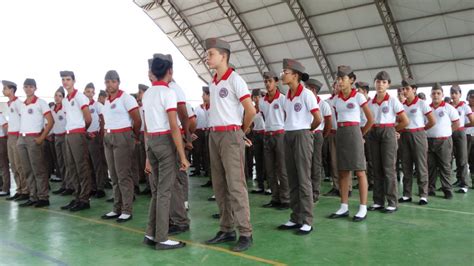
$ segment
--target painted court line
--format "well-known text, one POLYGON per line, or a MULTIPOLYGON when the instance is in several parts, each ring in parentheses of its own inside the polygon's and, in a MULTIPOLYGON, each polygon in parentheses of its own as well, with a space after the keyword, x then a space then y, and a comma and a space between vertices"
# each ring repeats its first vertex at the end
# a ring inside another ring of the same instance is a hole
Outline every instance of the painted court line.
POLYGON ((68 265, 68 264, 41 252, 31 249, 18 243, 1 239, 0 240, 0 245, 6 246, 20 251, 26 253, 31 256, 40 258, 59 266, 64 266, 68 265))

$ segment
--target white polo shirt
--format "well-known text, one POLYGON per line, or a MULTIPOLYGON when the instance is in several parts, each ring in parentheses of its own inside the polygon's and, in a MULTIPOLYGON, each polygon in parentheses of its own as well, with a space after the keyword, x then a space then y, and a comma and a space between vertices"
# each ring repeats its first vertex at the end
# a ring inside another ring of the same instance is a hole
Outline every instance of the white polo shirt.
POLYGON ((66 131, 66 115, 63 108, 62 103, 61 105, 57 105, 53 108, 51 108, 54 121, 53 129, 50 131, 54 134, 60 135, 65 133, 66 131))
POLYGON ((77 129, 85 129, 85 122, 82 110, 87 107, 88 107, 89 103, 89 99, 82 93, 74 89, 74 91, 61 101, 66 115, 66 131, 77 129))
POLYGON ((100 103, 93 100, 90 100, 89 103, 89 108, 91 115, 91 119, 92 117, 91 123, 88 129, 87 128, 87 132, 98 132, 100 129, 100 116, 102 113, 103 105, 100 103))
POLYGON ((409 124, 408 125, 405 129, 411 130, 416 129, 424 129, 425 125, 425 116, 429 115, 432 111, 431 107, 427 104, 424 100, 420 99, 416 96, 413 101, 409 104, 408 104, 406 100, 403 104, 405 111, 409 120, 409 124))
POLYGON ((195 112, 197 120, 197 124, 196 128, 199 129, 207 129, 208 127, 208 106, 206 107, 203 103, 195 108, 195 112))
POLYGON ((188 118, 191 119, 195 117, 196 117, 196 115, 194 109, 190 103, 186 102, 186 107, 188 115, 188 118))
POLYGON ((5 132, 3 128, 4 126, 8 124, 8 123, 4 115, 2 114, 4 113, 0 113, 0 138, 5 138, 6 136, 5 132))
POLYGON ((7 102, 8 108, 8 123, 9 121, 8 128, 8 132, 12 134, 18 134, 20 130, 20 115, 21 105, 23 104, 19 98, 17 97, 16 97, 12 100, 7 102))
POLYGON ((316 129, 315 131, 323 131, 325 126, 325 121, 324 119, 332 116, 332 113, 330 105, 325 101, 321 101, 320 97, 318 95, 317 98, 317 102, 319 106, 320 109, 321 123, 316 129))
POLYGON ((51 111, 46 101, 35 96, 34 96, 29 104, 26 104, 26 101, 22 104, 20 112, 21 119, 20 124, 20 134, 40 133, 43 129, 45 124, 45 115, 51 112, 51 111))
POLYGON ((170 88, 174 91, 175 91, 176 96, 178 105, 181 105, 186 104, 186 97, 184 92, 182 88, 173 80, 168 84, 169 88, 170 88))
POLYGON ((369 102, 369 107, 371 111, 374 118, 374 126, 381 125, 390 125, 395 126, 397 116, 404 112, 403 106, 398 99, 392 97, 387 93, 386 93, 382 102, 378 103, 377 101, 377 97, 373 97, 375 98, 369 102))
POLYGON ((124 129, 132 127, 132 120, 129 114, 132 111, 139 108, 136 99, 122 90, 118 90, 115 98, 111 99, 110 96, 106 99, 102 114, 104 118, 104 130, 113 130, 124 129))
POLYGON ((142 123, 141 122, 140 132, 144 132, 145 130, 144 114, 143 105, 141 105, 140 107, 139 105, 139 110, 140 116, 142 123))
POLYGON ((440 105, 435 109, 432 103, 430 106, 436 118, 436 124, 431 128, 427 132, 427 137, 432 138, 441 138, 450 137, 452 134, 452 123, 458 121, 460 118, 458 113, 453 106, 442 101, 440 105))
POLYGON ((332 126, 331 131, 336 131, 337 129, 337 119, 335 110, 334 106, 335 102, 335 99, 336 95, 333 95, 325 101, 329 104, 331 111, 332 121, 331 119, 332 126))
MULTIPOLYGON (((361 121, 360 123, 360 127, 365 127, 366 124, 368 120, 363 110, 361 109, 360 115, 361 117, 360 116, 361 121)), ((371 101, 370 97, 366 100, 369 102, 371 101)))
POLYGON ((229 68, 226 73, 222 76, 221 80, 217 81, 217 75, 214 76, 213 81, 209 84, 210 96, 209 121, 209 127, 235 125, 242 126, 243 114, 244 109, 242 107, 241 102, 250 96, 247 84, 232 68, 229 68))
POLYGON ((464 127, 467 120, 469 124, 469 120, 468 118, 472 113, 472 111, 470 107, 463 101, 462 101, 456 106, 454 106, 456 110, 457 110, 460 117, 460 125, 459 130, 462 130, 464 127))
POLYGON ((281 94, 279 90, 277 89, 273 99, 270 101, 269 97, 265 96, 262 101, 259 102, 259 108, 264 117, 265 123, 265 131, 276 131, 284 129, 285 121, 285 112, 284 108, 286 100, 285 95, 281 94))
POLYGON ((265 121, 262 113, 259 111, 255 116, 253 121, 254 125, 253 130, 256 131, 265 131, 265 121))
POLYGON ((342 91, 334 99, 334 105, 337 122, 354 122, 359 123, 361 122, 360 115, 363 106, 368 103, 367 99, 365 98, 363 94, 359 93, 356 89, 352 89, 352 90, 348 98, 344 98, 342 91))
POLYGON ((168 112, 173 111, 177 111, 177 100, 175 91, 169 87, 167 83, 162 81, 152 82, 152 86, 144 93, 142 101, 146 126, 147 133, 166 133, 170 132, 170 126, 168 118, 168 112))
POLYGON ((293 98, 289 89, 284 107, 285 113, 286 111, 285 131, 293 131, 306 129, 310 129, 313 118, 312 112, 313 113, 319 110, 319 106, 316 99, 315 95, 309 90, 303 87, 300 83, 293 98))

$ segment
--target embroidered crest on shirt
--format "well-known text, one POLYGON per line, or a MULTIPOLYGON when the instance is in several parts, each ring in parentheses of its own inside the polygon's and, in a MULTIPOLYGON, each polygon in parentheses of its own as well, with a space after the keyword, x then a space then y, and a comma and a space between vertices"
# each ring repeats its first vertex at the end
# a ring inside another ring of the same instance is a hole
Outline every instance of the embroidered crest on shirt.
POLYGON ((110 108, 113 109, 117 108, 116 107, 116 104, 114 104, 116 103, 112 104, 110 108))
POLYGON ((352 103, 348 103, 347 106, 348 109, 354 109, 355 107, 356 106, 352 103))
POLYGON ((279 109, 279 105, 277 104, 276 103, 273 107, 273 109, 276 109, 274 110, 279 109))
POLYGON ((417 109, 414 109, 410 110, 410 113, 415 114, 417 111, 417 109))
POLYGON ((64 119, 62 115, 59 115, 58 118, 59 120, 63 120, 64 119))
POLYGON ((296 103, 294 106, 294 110, 297 112, 301 111, 302 107, 301 103, 296 103))
POLYGON ((14 113, 14 109, 12 108, 10 109, 11 113, 14 113))
POLYGON ((71 106, 74 106, 75 104, 75 102, 73 100, 71 103, 71 106))
POLYGON ((31 109, 28 109, 28 112, 27 110, 28 114, 33 114, 33 109, 29 108, 31 109))
POLYGON ((225 88, 221 88, 219 92, 219 96, 222 98, 226 98, 228 95, 228 90, 225 88))
POLYGON ((439 117, 443 117, 445 115, 444 112, 440 112, 439 115, 439 117))
POLYGON ((94 113, 95 111, 96 110, 92 108, 91 110, 90 108, 90 113, 94 113))
POLYGON ((382 106, 382 112, 384 113, 388 113, 389 111, 389 107, 388 106, 384 106, 383 108, 382 106))

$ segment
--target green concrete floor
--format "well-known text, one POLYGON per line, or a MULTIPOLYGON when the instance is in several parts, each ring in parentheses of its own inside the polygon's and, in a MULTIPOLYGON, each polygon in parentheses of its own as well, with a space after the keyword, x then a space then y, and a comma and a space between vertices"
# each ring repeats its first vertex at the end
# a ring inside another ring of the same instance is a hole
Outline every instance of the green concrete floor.
MULTIPOLYGON (((102 199, 93 199, 91 203, 92 209, 76 213, 61 211, 59 207, 69 202, 71 197, 52 196, 50 200, 52 204, 49 208, 40 209, 30 208, 19 208, 17 203, 0 200, 0 265, 225 265, 378 265, 474 265, 474 191, 470 190, 468 194, 456 194, 453 200, 445 200, 440 197, 432 197, 428 206, 420 207, 414 203, 403 204, 395 214, 386 214, 370 212, 367 220, 361 223, 353 223, 349 219, 331 220, 324 217, 339 208, 339 200, 334 197, 322 197, 315 207, 315 230, 308 236, 297 236, 290 232, 280 232, 275 229, 279 224, 288 221, 289 211, 281 211, 259 207, 270 200, 269 196, 251 195, 251 217, 254 230, 254 246, 245 253, 234 253, 229 251, 230 244, 207 246, 201 243, 215 234, 218 229, 218 220, 211 218, 211 214, 218 212, 216 204, 206 200, 213 190, 199 187, 207 178, 190 178, 191 230, 174 238, 188 242, 187 248, 170 251, 156 251, 142 244, 149 200, 147 196, 139 196, 134 206, 134 220, 124 224, 101 220, 100 216, 111 209, 111 204, 102 199)), ((358 197, 356 192, 350 202, 351 215, 356 213, 358 206, 358 197)), ((323 193, 329 189, 329 183, 323 183, 323 193)), ((58 186, 54 183, 53 190, 58 186)))

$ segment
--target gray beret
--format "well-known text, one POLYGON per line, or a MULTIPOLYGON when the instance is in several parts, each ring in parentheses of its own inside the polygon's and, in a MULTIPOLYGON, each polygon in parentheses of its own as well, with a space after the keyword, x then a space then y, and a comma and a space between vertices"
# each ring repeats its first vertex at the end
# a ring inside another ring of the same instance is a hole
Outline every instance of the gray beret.
POLYGON ((142 91, 146 91, 149 87, 143 84, 139 84, 138 87, 138 89, 142 91))
POLYGON ((438 82, 436 83, 432 86, 432 90, 443 90, 441 84, 438 82))
POLYGON ((390 75, 385 71, 381 71, 377 73, 375 77, 376 80, 391 80, 390 75))
POLYGON ((206 93, 207 94, 209 94, 210 93, 209 88, 208 86, 203 86, 202 89, 202 91, 206 93))
POLYGON ((412 86, 416 86, 416 81, 412 78, 409 78, 402 80, 402 86, 405 87, 412 86))
POLYGON ((60 71, 60 77, 72 77, 74 76, 74 72, 73 71, 69 71, 65 70, 67 71, 60 71))
POLYGON ((278 78, 278 77, 275 72, 271 71, 267 71, 269 72, 264 72, 263 77, 265 79, 267 79, 278 78))
POLYGON ((107 95, 105 90, 100 90, 99 95, 97 96, 101 96, 106 97, 107 95))
POLYGON ((338 77, 342 77, 347 76, 353 72, 351 67, 350 66, 342 65, 340 66, 338 66, 338 68, 336 76, 338 77))
POLYGON ((369 88, 369 84, 366 82, 360 81, 355 83, 356 88, 369 88))
POLYGON ((2 85, 4 86, 13 87, 17 87, 17 84, 13 82, 5 80, 2 80, 2 85))
POLYGON ((36 81, 34 79, 28 78, 26 79, 25 80, 23 85, 25 86, 29 86, 27 85, 31 86, 35 86, 36 88, 36 81))
POLYGON ((56 91, 56 92, 60 92, 61 94, 65 95, 65 91, 63 87, 61 85, 56 91))
POLYGON ((161 60, 170 61, 168 62, 173 63, 173 60, 171 55, 169 54, 165 54, 157 53, 153 55, 153 59, 158 58, 163 59, 161 60))
POLYGON ((450 93, 457 92, 461 93, 462 91, 459 85, 455 84, 450 88, 450 92, 452 92, 450 93))
POLYGON ((323 85, 321 82, 315 79, 308 79, 305 83, 307 86, 310 85, 316 86, 319 89, 321 89, 323 85))
POLYGON ((417 96, 421 99, 426 100, 426 95, 422 92, 420 92, 420 94, 419 92, 417 96))
POLYGON ((253 89, 251 94, 253 98, 253 96, 260 96, 261 94, 260 89, 253 89))
POLYGON ((95 89, 95 87, 93 83, 91 82, 87 84, 85 88, 87 88, 85 89, 89 88, 95 89))
POLYGON ((216 38, 209 38, 205 40, 205 49, 207 50, 211 48, 217 48, 224 49, 230 51, 230 45, 226 41, 216 38))
POLYGON ((283 59, 283 69, 291 69, 297 71, 301 73, 305 73, 305 67, 299 62, 293 59, 283 59))
POLYGON ((120 81, 120 78, 118 73, 116 73, 118 72, 114 70, 110 70, 106 73, 105 78, 105 80, 116 80, 120 81))

